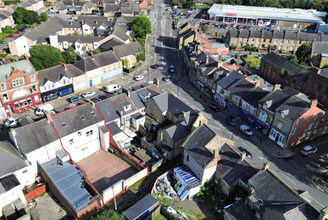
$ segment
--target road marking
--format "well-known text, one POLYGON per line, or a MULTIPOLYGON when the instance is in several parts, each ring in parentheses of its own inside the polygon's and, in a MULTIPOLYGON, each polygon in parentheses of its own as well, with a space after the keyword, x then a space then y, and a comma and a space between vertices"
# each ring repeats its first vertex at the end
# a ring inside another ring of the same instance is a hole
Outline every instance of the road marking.
POLYGON ((311 196, 310 197, 322 207, 324 207, 324 205, 323 205, 314 198, 311 196))
POLYGON ((293 180, 286 175, 287 174, 282 173, 282 175, 283 175, 295 185, 297 185, 293 180))
POLYGON ((264 158, 260 156, 257 157, 260 158, 262 160, 264 160, 264 158))

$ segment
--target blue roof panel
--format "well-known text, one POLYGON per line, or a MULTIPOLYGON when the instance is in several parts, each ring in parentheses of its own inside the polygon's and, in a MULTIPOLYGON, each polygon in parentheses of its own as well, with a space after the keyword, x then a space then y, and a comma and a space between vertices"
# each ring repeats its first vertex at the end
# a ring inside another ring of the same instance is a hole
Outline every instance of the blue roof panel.
POLYGON ((199 180, 195 175, 190 169, 190 168, 184 165, 179 167, 174 168, 175 171, 180 177, 187 185, 191 185, 196 183, 200 181, 199 180))

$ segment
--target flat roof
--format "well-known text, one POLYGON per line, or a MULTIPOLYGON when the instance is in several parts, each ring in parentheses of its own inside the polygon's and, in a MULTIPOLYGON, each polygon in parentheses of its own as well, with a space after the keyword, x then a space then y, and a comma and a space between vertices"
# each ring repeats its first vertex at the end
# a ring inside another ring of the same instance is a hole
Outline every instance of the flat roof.
POLYGON ((136 203, 131 207, 124 212, 126 219, 131 220, 136 219, 146 212, 148 210, 152 208, 157 205, 158 205, 159 202, 150 194, 149 194, 143 198, 136 203))
POLYGON ((250 6, 232 5, 214 4, 208 11, 211 17, 215 16, 236 17, 255 19, 270 19, 290 21, 297 21, 306 22, 321 23, 322 19, 317 16, 318 12, 312 9, 307 10, 303 9, 276 8, 272 7, 260 7, 250 6))

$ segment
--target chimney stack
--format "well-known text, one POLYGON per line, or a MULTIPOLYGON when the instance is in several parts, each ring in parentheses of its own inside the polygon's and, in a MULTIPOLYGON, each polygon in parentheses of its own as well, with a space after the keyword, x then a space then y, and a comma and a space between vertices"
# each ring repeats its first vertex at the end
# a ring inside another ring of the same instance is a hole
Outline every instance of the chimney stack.
POLYGON ((320 211, 320 214, 319 219, 322 220, 328 220, 328 206, 324 208, 320 211))
POLYGON ((25 59, 28 61, 29 61, 29 57, 26 55, 24 55, 25 59))
POLYGON ((154 84, 159 87, 159 85, 160 81, 158 77, 154 78, 153 84, 154 84))
POLYGON ((48 122, 49 124, 52 120, 52 117, 50 111, 45 111, 45 114, 48 122))
POLYGON ((209 63, 209 56, 210 55, 206 54, 206 64, 209 63))
POLYGON ((317 107, 318 103, 318 100, 317 99, 313 99, 312 101, 311 99, 311 108, 313 108, 317 107))
POLYGON ((255 191, 254 187, 250 187, 250 189, 249 190, 251 195, 255 193, 255 191))
POLYGON ((281 85, 279 84, 275 84, 274 87, 274 91, 279 90, 281 87, 281 85))
POLYGON ((246 158, 246 153, 245 152, 241 152, 241 160, 245 160, 246 158))
POLYGON ((269 162, 265 162, 264 164, 263 162, 263 170, 268 170, 270 166, 270 163, 269 162))
POLYGON ((65 63, 61 62, 59 63, 64 67, 65 71, 67 68, 65 63))

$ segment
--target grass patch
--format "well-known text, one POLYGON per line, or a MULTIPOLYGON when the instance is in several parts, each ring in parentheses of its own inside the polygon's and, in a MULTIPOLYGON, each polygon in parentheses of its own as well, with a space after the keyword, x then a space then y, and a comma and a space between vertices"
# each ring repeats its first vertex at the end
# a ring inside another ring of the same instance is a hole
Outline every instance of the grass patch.
POLYGON ((138 187, 145 179, 145 178, 141 180, 133 185, 130 189, 131 190, 132 190, 138 187))
POLYGON ((255 68, 256 66, 260 66, 261 60, 261 59, 255 56, 250 56, 252 57, 243 57, 243 60, 247 63, 250 68, 255 68))
POLYGON ((158 215, 154 217, 154 220, 167 220, 167 218, 165 218, 162 214, 158 214, 158 215))

